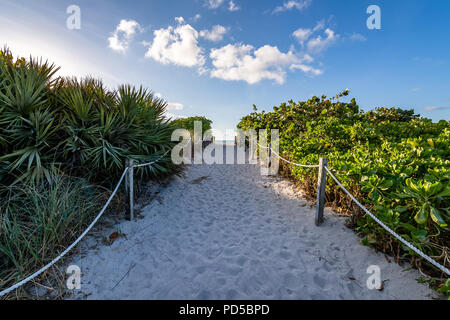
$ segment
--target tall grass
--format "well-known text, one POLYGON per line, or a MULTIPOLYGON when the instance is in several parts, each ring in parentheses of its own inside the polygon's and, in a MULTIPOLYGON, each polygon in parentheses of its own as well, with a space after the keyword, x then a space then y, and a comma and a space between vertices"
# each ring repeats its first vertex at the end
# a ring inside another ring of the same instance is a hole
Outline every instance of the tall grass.
POLYGON ((4 187, 0 190, 3 196, 0 205, 0 289, 19 281, 55 258, 56 254, 62 251, 77 238, 98 212, 103 204, 103 196, 99 189, 91 186, 83 179, 63 177, 59 175, 50 175, 51 182, 46 181, 39 185, 27 185, 23 184, 4 187))

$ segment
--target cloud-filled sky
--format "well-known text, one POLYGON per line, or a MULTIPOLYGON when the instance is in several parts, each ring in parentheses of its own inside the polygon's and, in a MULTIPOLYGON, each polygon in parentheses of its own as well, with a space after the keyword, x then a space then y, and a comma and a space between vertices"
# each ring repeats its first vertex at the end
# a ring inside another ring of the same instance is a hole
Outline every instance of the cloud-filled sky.
POLYGON ((365 111, 378 106, 414 108, 416 112, 435 120, 450 119, 450 41, 448 41, 450 2, 446 0, 438 1, 414 0, 382 1, 346 0, 344 6, 340 0, 284 0, 278 1, 218 0, 110 1, 0 0, 0 46, 8 45, 16 55, 41 56, 61 66, 60 74, 81 76, 89 74, 103 79, 112 88, 124 82, 148 87, 169 102, 169 113, 178 116, 204 115, 213 120, 214 127, 222 130, 234 128, 241 117, 251 112, 253 103, 265 111, 290 99, 299 100, 324 93, 331 96, 347 88, 365 111), (370 15, 365 11, 373 3, 381 8, 381 30, 369 30, 365 22, 370 15), (80 7, 81 25, 79 30, 68 30, 66 23, 68 17, 67 8, 74 4, 80 7))

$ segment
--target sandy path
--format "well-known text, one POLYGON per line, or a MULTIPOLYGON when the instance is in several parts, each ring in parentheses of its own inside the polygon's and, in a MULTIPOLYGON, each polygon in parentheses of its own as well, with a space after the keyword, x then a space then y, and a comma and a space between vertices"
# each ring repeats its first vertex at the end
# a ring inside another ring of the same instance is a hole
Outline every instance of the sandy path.
POLYGON ((383 255, 359 244, 359 239, 353 232, 344 226, 344 219, 334 216, 331 211, 326 211, 326 222, 320 227, 314 226, 314 208, 301 198, 290 183, 278 178, 261 176, 257 165, 197 165, 189 168, 186 178, 178 178, 160 193, 161 202, 154 201, 142 211, 144 218, 134 222, 123 222, 110 231, 119 229, 128 236, 118 239, 110 246, 102 245, 88 251, 83 257, 75 256, 73 263, 80 266, 83 273, 81 289, 74 298, 103 299, 427 299, 436 295, 426 286, 416 282, 419 275, 416 271, 406 271, 396 263, 389 263, 383 255), (366 281, 369 276, 366 272, 368 265, 378 265, 381 269, 381 280, 386 280, 383 291, 367 289, 366 281))

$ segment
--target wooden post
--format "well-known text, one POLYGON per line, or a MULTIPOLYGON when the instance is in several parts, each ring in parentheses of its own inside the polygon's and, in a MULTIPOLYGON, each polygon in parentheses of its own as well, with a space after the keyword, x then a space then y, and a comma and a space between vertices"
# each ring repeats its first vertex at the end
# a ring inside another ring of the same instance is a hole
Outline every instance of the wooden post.
POLYGON ((268 146, 268 168, 272 167, 271 166, 271 156, 272 152, 271 143, 269 143, 268 146))
POLYGON ((325 167, 326 167, 328 163, 328 159, 326 158, 320 158, 319 166, 318 179, 317 190, 316 213, 315 222, 316 226, 318 226, 322 224, 324 220, 323 216, 325 197, 325 190, 327 177, 327 173, 325 167))
POLYGON ((126 219, 131 221, 134 220, 134 173, 133 162, 132 158, 127 160, 128 171, 126 175, 125 183, 126 203, 126 219))

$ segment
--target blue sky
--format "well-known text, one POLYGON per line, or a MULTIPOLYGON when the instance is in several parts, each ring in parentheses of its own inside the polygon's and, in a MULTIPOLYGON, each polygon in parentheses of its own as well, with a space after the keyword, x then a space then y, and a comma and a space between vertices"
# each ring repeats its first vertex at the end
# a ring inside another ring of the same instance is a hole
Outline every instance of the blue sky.
POLYGON ((291 99, 300 100, 324 93, 331 96, 347 88, 363 109, 368 110, 378 106, 413 108, 419 113, 436 121, 442 119, 450 120, 450 18, 450 0, 402 0, 388 1, 366 0, 293 0, 279 1, 257 0, 198 0, 130 1, 0 0, 0 44, 9 46, 15 54, 41 56, 61 66, 60 74, 82 76, 88 74, 102 78, 111 88, 123 83, 146 86, 170 102, 170 114, 183 116, 204 115, 213 120, 213 126, 218 129, 234 128, 241 117, 251 112, 253 103, 264 111, 291 99), (370 5, 378 5, 381 10, 381 30, 369 30, 365 22, 369 16, 366 11, 370 5), (69 16, 66 12, 69 5, 77 5, 81 11, 81 29, 72 30, 67 28, 66 21, 69 16))

